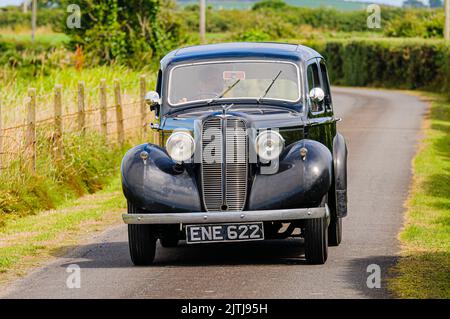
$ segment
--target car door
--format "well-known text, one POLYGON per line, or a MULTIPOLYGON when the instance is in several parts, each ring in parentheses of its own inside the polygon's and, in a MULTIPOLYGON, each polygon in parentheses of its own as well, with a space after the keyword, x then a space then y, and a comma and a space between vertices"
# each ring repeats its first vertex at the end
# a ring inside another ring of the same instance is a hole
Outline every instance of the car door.
POLYGON ((318 141, 327 146, 332 151, 332 142, 333 138, 336 133, 336 125, 333 116, 333 108, 329 80, 326 65, 323 59, 314 58, 308 61, 306 66, 308 93, 314 88, 321 88, 324 92, 325 95, 323 100, 319 102, 315 102, 308 98, 308 121, 307 134, 308 138, 318 141))

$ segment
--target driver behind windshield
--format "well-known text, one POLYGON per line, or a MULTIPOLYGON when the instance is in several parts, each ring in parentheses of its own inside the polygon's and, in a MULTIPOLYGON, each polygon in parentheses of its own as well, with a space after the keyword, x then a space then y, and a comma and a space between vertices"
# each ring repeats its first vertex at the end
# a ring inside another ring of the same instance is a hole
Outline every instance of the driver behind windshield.
POLYGON ((171 72, 169 83, 169 103, 176 106, 186 103, 198 101, 204 101, 209 104, 225 99, 253 99, 258 103, 273 100, 285 101, 293 103, 299 101, 300 95, 298 76, 298 70, 294 64, 275 61, 238 61, 234 62, 199 63, 177 66, 171 72))
POLYGON ((185 103, 191 101, 212 99, 220 95, 224 90, 226 86, 225 82, 223 78, 223 72, 218 68, 213 66, 209 66, 207 72, 203 73, 197 73, 204 76, 195 80, 200 82, 199 86, 199 91, 187 93, 187 95, 179 99, 177 103, 185 103))

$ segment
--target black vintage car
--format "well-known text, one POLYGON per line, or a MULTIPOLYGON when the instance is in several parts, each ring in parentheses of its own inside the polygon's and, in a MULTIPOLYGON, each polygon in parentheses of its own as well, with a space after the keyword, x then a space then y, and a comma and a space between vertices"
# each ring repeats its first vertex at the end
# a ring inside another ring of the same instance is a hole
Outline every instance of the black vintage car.
POLYGON ((229 43, 188 47, 173 51, 161 60, 155 92, 148 92, 146 100, 157 119, 150 127, 159 134, 158 145, 148 143, 134 147, 124 157, 121 169, 123 190, 128 202, 128 214, 123 214, 123 219, 128 225, 130 254, 134 265, 147 265, 153 262, 158 238, 163 247, 175 247, 181 239, 191 244, 301 237, 304 241, 304 247, 299 244, 299 256, 304 248, 306 260, 314 264, 323 264, 327 258, 328 246, 340 245, 342 233, 342 219, 347 213, 347 150, 344 138, 337 131, 330 88, 325 61, 320 54, 310 48, 298 45, 274 43, 229 43))

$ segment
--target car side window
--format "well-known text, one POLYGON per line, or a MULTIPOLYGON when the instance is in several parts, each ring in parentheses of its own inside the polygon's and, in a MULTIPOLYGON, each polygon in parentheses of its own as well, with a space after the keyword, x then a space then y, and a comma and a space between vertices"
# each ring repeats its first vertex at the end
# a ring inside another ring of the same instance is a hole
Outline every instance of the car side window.
POLYGON ((162 85, 162 71, 160 70, 159 69, 157 79, 156 91, 161 97, 162 93, 161 91, 162 85))
POLYGON ((331 105, 332 103, 331 98, 331 94, 329 81, 327 69, 325 62, 322 59, 320 62, 320 66, 322 82, 322 88, 325 94, 324 102, 325 106, 327 109, 331 109, 331 105))
MULTIPOLYGON (((310 91, 314 88, 321 87, 319 72, 318 68, 317 63, 312 63, 307 67, 308 87, 310 91)), ((324 103, 322 102, 316 103, 311 101, 311 112, 315 113, 324 111, 324 103)))

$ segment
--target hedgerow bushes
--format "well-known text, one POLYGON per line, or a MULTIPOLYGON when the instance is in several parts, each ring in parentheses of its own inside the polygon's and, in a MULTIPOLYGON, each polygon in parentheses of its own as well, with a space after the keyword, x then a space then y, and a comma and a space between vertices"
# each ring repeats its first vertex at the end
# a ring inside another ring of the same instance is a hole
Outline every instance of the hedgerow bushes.
MULTIPOLYGON (((273 37, 285 38, 293 34, 299 37, 305 37, 299 29, 303 26, 308 26, 316 30, 323 30, 339 32, 368 32, 391 37, 417 37, 430 38, 443 36, 444 14, 443 9, 409 9, 386 7, 381 8, 381 29, 368 29, 367 24, 368 13, 364 10, 342 11, 331 8, 314 8, 290 6, 280 1, 257 2, 251 10, 216 10, 209 8, 207 14, 207 32, 216 33, 228 32, 241 34, 249 29, 257 29, 273 37)), ((189 6, 175 13, 181 15, 185 24, 189 31, 198 32, 198 6, 189 6)))
POLYGON ((372 86, 403 89, 420 89, 444 92, 450 92, 450 46, 439 40, 407 39, 358 39, 356 40, 329 40, 321 41, 313 40, 302 42, 306 45, 312 47, 322 54, 328 62, 331 78, 334 84, 338 85, 359 86, 372 86))
MULTIPOLYGON (((11 69, 18 73, 17 76, 28 77, 33 77, 46 75, 53 69, 59 68, 63 64, 68 62, 64 60, 68 57, 68 53, 63 48, 55 46, 49 43, 37 41, 33 43, 29 41, 6 39, 8 40, 0 38, 0 68, 4 70, 11 69)), ((0 74, 0 84, 2 79, 3 74, 0 74)))
MULTIPOLYGON (((0 28, 12 28, 12 29, 25 26, 31 26, 31 12, 23 13, 21 10, 12 8, 4 11, 0 10, 0 28)), ((60 9, 40 9, 37 13, 37 17, 36 21, 38 26, 50 26, 55 27, 60 25, 63 23, 65 15, 64 10, 60 9)))

